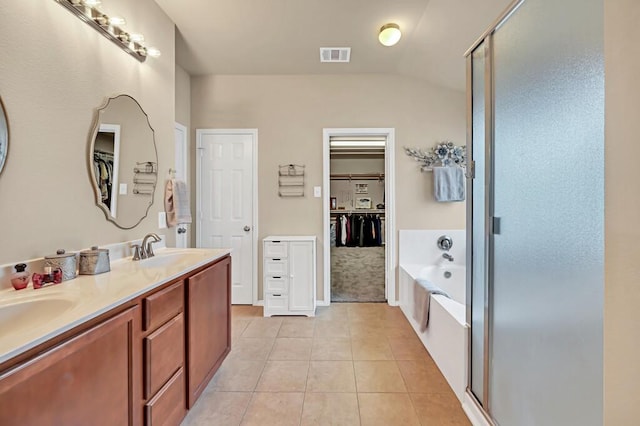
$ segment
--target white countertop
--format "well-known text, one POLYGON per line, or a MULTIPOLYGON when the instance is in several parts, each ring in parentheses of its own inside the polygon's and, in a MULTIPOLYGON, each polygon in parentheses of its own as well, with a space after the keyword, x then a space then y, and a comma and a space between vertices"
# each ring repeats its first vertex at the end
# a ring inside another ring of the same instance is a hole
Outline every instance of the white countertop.
POLYGON ((17 291, 12 288, 0 291, 0 363, 5 361, 141 295, 184 274, 230 254, 231 249, 170 249, 164 248, 156 250, 156 256, 142 261, 132 261, 130 257, 111 262, 111 272, 95 275, 78 275, 75 279, 34 290, 31 282, 26 289, 17 291), (4 314, 2 309, 8 306, 12 311, 8 314, 4 314), (26 306, 22 311, 20 306, 26 306))

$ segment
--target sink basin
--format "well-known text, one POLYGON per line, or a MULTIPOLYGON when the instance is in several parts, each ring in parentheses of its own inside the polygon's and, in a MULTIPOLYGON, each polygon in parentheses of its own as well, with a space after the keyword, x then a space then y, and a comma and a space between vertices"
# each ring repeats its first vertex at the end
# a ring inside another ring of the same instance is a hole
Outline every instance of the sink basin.
POLYGON ((157 251, 154 257, 137 261, 138 265, 143 268, 169 267, 183 263, 190 263, 193 258, 193 256, 202 255, 202 251, 195 249, 163 249, 157 251))
POLYGON ((37 298, 35 299, 29 299, 0 304, 0 323, 5 324, 24 324, 35 320, 39 321, 48 318, 52 318, 64 312, 73 308, 78 303, 74 300, 59 298, 37 298))

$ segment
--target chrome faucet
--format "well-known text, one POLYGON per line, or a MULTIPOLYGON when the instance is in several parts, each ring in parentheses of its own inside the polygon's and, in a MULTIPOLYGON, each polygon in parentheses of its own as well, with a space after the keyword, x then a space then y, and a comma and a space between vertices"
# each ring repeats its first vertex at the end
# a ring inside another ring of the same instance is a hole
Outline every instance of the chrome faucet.
POLYGON ((454 260, 453 256, 452 256, 448 253, 443 253, 442 257, 446 259, 451 262, 455 261, 454 260))
POLYGON ((157 234, 153 233, 148 233, 143 239, 140 248, 140 258, 143 259, 149 258, 154 256, 153 248, 152 247, 152 243, 161 241, 161 238, 157 234), (149 239, 153 239, 153 241, 148 241, 149 239))

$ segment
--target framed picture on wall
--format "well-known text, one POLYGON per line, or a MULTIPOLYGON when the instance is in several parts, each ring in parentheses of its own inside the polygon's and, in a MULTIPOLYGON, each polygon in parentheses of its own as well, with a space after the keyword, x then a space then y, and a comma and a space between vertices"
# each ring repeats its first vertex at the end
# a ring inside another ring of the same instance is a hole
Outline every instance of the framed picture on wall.
POLYGON ((336 197, 330 197, 330 209, 332 210, 336 210, 337 208, 337 201, 336 197))
POLYGON ((355 194, 368 194, 368 184, 364 183, 356 183, 355 186, 355 194))

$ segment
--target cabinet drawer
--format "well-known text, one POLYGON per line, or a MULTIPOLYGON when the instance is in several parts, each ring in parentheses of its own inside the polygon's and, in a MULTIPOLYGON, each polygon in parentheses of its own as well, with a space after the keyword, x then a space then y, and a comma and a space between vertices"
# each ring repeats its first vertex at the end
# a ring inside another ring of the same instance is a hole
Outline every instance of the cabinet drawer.
POLYGON ((143 300, 143 307, 144 311, 143 322, 143 326, 145 331, 153 329, 157 327, 176 315, 178 313, 183 311, 184 296, 183 285, 182 281, 175 284, 148 297, 143 300))
POLYGON ((286 258, 288 255, 288 243, 279 241, 269 241, 264 243, 264 257, 273 258, 286 258))
POLYGON ((184 365, 184 317, 181 312, 173 319, 168 322, 144 339, 144 356, 145 360, 144 383, 144 399, 149 398, 157 392, 178 369, 184 365))
POLYGON ((267 276, 264 280, 264 291, 268 293, 284 293, 284 294, 288 293, 289 284, 288 277, 284 276, 267 276))
POLYGON ((286 259, 283 259, 265 259, 264 264, 264 275, 269 276, 275 276, 288 277, 288 263, 286 259))
POLYGON ((186 412, 185 379, 182 367, 157 394, 145 406, 145 423, 147 426, 152 425, 179 425, 185 416, 186 412))
POLYGON ((265 310, 271 311, 272 313, 279 312, 284 312, 288 311, 289 307, 289 298, 286 294, 282 293, 267 293, 265 297, 265 310))

